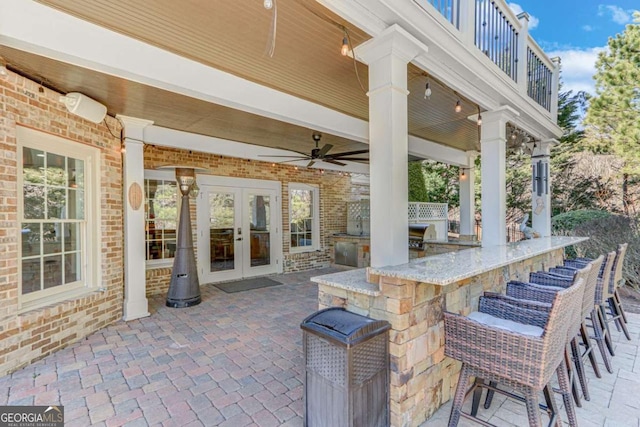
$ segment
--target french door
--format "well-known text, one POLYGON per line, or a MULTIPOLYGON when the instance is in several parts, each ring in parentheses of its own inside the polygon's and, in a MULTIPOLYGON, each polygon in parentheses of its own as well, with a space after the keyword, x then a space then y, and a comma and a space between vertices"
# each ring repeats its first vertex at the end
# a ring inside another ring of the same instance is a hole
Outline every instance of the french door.
POLYGON ((207 185, 200 185, 197 206, 198 230, 198 267, 201 283, 206 283, 237 279, 280 272, 281 268, 279 257, 281 250, 279 203, 279 192, 273 189, 207 185))

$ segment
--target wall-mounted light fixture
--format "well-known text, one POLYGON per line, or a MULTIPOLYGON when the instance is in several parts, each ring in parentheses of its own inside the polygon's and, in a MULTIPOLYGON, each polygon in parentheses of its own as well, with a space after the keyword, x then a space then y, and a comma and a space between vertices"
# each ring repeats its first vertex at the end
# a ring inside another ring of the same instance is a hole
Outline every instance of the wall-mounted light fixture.
POLYGON ((549 194, 549 176, 548 163, 541 160, 539 160, 532 165, 532 172, 533 178, 532 183, 533 189, 532 187, 533 192, 536 192, 537 196, 541 196, 543 194, 549 194))

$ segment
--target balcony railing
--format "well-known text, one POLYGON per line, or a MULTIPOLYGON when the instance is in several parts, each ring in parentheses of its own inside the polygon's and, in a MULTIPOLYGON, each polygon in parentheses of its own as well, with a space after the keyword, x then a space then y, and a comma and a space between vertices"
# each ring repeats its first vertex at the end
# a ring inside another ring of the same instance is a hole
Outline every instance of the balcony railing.
POLYGON ((413 0, 429 12, 435 10, 462 33, 466 33, 478 49, 483 53, 537 103, 554 115, 555 110, 553 93, 558 71, 555 65, 529 35, 526 15, 516 16, 504 0, 413 0))
POLYGON ((457 28, 459 28, 459 8, 460 4, 459 0, 426 0, 436 9, 453 25, 457 28))
POLYGON ((518 81, 517 67, 518 59, 518 32, 505 14, 493 0, 483 0, 475 2, 475 45, 503 71, 516 82, 518 81))

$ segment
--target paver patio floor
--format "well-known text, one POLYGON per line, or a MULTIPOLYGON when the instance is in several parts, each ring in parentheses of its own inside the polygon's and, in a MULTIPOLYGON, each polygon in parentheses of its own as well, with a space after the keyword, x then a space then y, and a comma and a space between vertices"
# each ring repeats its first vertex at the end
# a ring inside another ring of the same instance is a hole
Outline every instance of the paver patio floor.
MULTIPOLYGON (((118 322, 69 347, 0 379, 0 405, 64 404, 67 426, 246 426, 302 426, 303 362, 300 322, 317 309, 317 286, 309 281, 309 277, 333 271, 328 269, 277 276, 284 285, 237 293, 227 294, 208 284, 202 287, 203 304, 187 309, 172 309, 164 306, 164 296, 150 299, 151 317, 128 322, 118 322)), ((583 426, 640 426, 640 359, 637 346, 640 338, 640 315, 629 315, 634 340, 630 343, 615 332, 617 354, 614 361, 615 374, 604 373, 601 380, 591 379, 592 400, 577 410, 583 426)), ((497 402, 492 409, 492 421, 505 426, 526 425, 525 411, 516 404, 497 402)), ((426 426, 446 426, 449 408, 445 405, 426 426)))

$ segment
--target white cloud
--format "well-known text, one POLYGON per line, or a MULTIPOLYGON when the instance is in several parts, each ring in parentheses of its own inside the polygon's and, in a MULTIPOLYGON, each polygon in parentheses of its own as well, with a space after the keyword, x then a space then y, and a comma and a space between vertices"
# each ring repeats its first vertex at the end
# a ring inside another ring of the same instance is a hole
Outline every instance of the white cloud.
POLYGON ((589 32, 594 31, 594 27, 593 27, 590 25, 585 25, 581 27, 583 28, 582 29, 587 32, 589 32))
POLYGON ((606 47, 595 47, 591 48, 570 48, 551 50, 545 51, 549 57, 561 57, 561 75, 563 87, 563 91, 573 90, 574 92, 583 91, 593 94, 595 93, 593 77, 596 71, 595 64, 599 52, 606 50, 606 47))
MULTIPOLYGON (((523 8, 518 4, 516 3, 508 3, 508 5, 515 14, 518 15, 524 12, 523 8)), ((535 28, 537 27, 539 23, 539 19, 533 15, 529 15, 529 23, 528 27, 530 30, 535 28)))
POLYGON ((625 10, 618 6, 614 5, 606 5, 600 4, 598 7, 598 16, 602 16, 609 15, 612 21, 620 25, 623 25, 632 22, 633 14, 633 9, 625 10))

